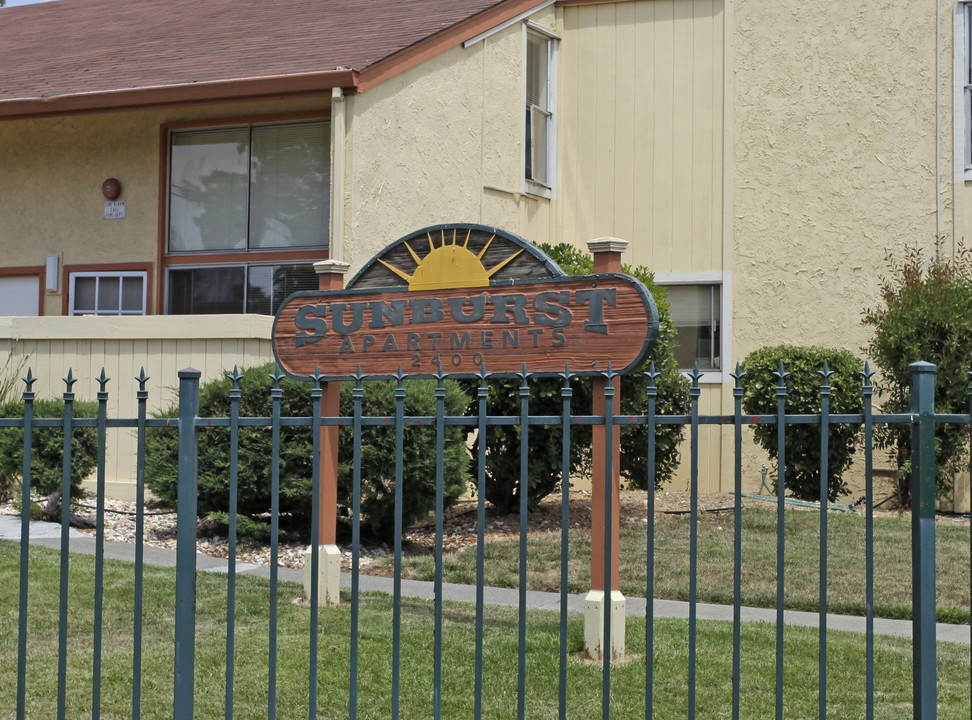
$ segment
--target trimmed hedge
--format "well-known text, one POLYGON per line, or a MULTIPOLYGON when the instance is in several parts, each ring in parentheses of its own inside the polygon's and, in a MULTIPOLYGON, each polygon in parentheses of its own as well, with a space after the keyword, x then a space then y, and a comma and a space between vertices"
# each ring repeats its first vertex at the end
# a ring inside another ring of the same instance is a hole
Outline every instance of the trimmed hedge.
MULTIPOLYGON (((830 377, 830 413, 863 413, 862 361, 846 350, 813 346, 796 346, 782 345, 762 348, 749 354, 742 363, 744 394, 742 404, 746 414, 775 414, 777 410, 776 391, 780 380, 774 373, 778 371, 781 363, 788 374, 784 381, 786 389, 785 410, 786 414, 818 414, 821 410, 820 388, 823 380, 821 373, 825 362, 833 373, 830 377)), ((820 425, 788 425, 785 430, 785 489, 801 500, 820 500, 820 425)), ((860 432, 859 427, 847 424, 830 425, 828 448, 827 498, 831 501, 848 491, 842 475, 852 463, 860 432)), ((754 441, 766 449, 772 459, 778 459, 777 428, 775 424, 754 426, 754 441)), ((779 494, 778 479, 774 473, 774 489, 779 494)))
MULTIPOLYGON (((31 494, 48 496, 62 487, 63 457, 63 431, 58 428, 43 428, 33 427, 31 438, 31 494)), ((72 498, 77 499, 85 496, 81 484, 97 466, 97 428, 83 428, 73 427, 72 432, 71 487, 72 498)), ((22 480, 24 432, 22 428, 2 428, 0 432, 0 497, 9 496, 22 480)), ((62 400, 41 399, 33 401, 33 415, 34 419, 49 418, 64 418, 64 404, 62 400)), ((98 405, 93 402, 74 401, 72 414, 77 418, 97 418, 98 405)), ((24 404, 21 402, 8 402, 0 406, 0 417, 24 417, 24 404)))
MULTIPOLYGON (((312 439, 310 427, 282 427, 280 431, 280 526, 282 538, 309 539, 312 499, 312 439)), ((364 427, 362 433, 362 520, 365 531, 386 542, 394 537, 394 428, 364 427)), ((271 428, 241 428, 239 439, 238 511, 244 518, 239 527, 258 540, 268 537, 271 502, 272 443, 271 428)), ((229 504, 229 427, 199 429, 198 490, 198 516, 214 520, 216 529, 223 529, 229 504)), ((405 429, 405 450, 403 518, 406 527, 435 507, 435 430, 430 427, 411 427, 405 429)), ((178 434, 173 429, 153 428, 147 436, 146 485, 167 506, 177 505, 178 434)), ((273 363, 241 371, 240 417, 271 417, 273 363)), ((444 494, 446 506, 454 503, 469 484, 469 459, 461 427, 446 428, 444 494)), ((282 380, 281 416, 306 417, 312 415, 311 383, 286 379, 282 380)), ((405 382, 405 415, 425 416, 435 415, 435 380, 409 380, 405 382)), ((230 410, 230 380, 225 378, 200 386, 200 417, 228 417, 230 410)), ((363 416, 395 415, 394 381, 373 381, 364 384, 363 416)), ((339 437, 338 504, 352 506, 352 427, 341 427, 339 437)), ((445 414, 461 415, 469 400, 455 381, 446 381, 445 414)), ((341 416, 352 416, 352 383, 344 382, 341 394, 341 416)), ((174 405, 159 416, 176 418, 179 409, 174 405)))

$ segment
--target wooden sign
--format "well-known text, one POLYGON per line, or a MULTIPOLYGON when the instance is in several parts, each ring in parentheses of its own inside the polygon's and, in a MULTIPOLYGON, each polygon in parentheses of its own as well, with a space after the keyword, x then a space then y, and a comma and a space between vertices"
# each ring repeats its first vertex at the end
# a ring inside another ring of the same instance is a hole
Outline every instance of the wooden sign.
POLYGON ((294 294, 279 308, 273 327, 273 347, 278 363, 290 376, 305 378, 319 368, 325 376, 348 378, 359 372, 366 375, 431 375, 441 371, 450 375, 513 374, 525 368, 533 374, 560 374, 568 364, 572 373, 583 375, 628 371, 639 365, 657 336, 658 314, 653 300, 641 282, 624 274, 566 276, 548 257, 515 236, 503 235, 507 251, 494 262, 484 263, 499 231, 475 226, 449 226, 436 237, 426 230, 427 250, 414 235, 389 247, 359 273, 348 289, 337 291, 307 291, 294 294), (478 248, 473 231, 488 235, 478 248), (519 258, 519 270, 509 267, 519 258), (495 278, 505 268, 508 277, 495 278))

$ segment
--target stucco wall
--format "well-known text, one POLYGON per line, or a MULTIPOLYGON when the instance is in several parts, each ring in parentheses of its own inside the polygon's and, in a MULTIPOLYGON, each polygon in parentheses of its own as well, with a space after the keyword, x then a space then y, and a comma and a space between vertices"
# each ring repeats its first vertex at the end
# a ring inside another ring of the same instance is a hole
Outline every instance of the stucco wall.
MULTIPOLYGON (((386 245, 417 228, 444 222, 474 222, 497 226, 520 233, 536 243, 547 239, 547 229, 538 232, 529 221, 546 201, 521 196, 523 103, 523 27, 518 23, 466 47, 456 47, 347 101, 350 119, 346 149, 345 260, 351 263, 352 274, 386 245)), ((532 16, 535 21, 555 29, 554 12, 549 9, 532 16)))
MULTIPOLYGON (((330 95, 317 99, 292 102, 205 105, 124 113, 111 113, 0 122, 0 166, 4 180, 0 200, 0 262, 5 267, 44 265, 47 254, 60 254, 62 265, 127 262, 156 262, 159 232, 160 126, 165 123, 328 110, 330 95), (126 219, 104 221, 101 183, 111 176, 121 181, 126 208, 126 219)), ((61 292, 45 295, 44 315, 61 314, 61 292)))
MULTIPOLYGON (((739 359, 760 346, 779 343, 817 344, 847 348, 864 358, 871 331, 860 324, 863 309, 877 305, 880 277, 887 272, 885 250, 899 253, 907 245, 921 247, 928 259, 935 256, 937 241, 936 193, 941 192, 941 251, 947 258, 969 229, 967 188, 961 188, 953 223, 952 65, 953 1, 941 1, 941 27, 936 27, 936 3, 881 0, 847 3, 808 3, 797 0, 734 0, 731 182, 734 353, 739 359), (936 89, 941 103, 940 161, 936 167, 936 89), (940 84, 936 87, 936 41, 940 41, 940 84)), ((958 480, 958 506, 967 510, 970 496, 967 479, 958 480)), ((758 459, 750 454, 746 476, 757 474, 758 459)))
MULTIPOLYGON (((869 334, 859 323, 862 309, 875 305, 885 249, 914 243, 933 253, 936 231, 935 4, 871 0, 865 3, 818 3, 735 0, 733 196, 734 346, 739 357, 769 342, 836 345, 859 351, 869 334)), ((950 215, 945 217, 945 232, 951 233, 950 215)))

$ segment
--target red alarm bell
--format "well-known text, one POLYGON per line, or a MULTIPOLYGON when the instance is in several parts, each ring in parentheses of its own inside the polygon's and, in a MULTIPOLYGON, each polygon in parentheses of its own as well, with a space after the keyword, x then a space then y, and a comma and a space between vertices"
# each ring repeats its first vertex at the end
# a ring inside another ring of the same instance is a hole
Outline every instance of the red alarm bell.
POLYGON ((102 193, 107 200, 117 200, 121 193, 121 184, 116 178, 109 178, 102 183, 102 193))

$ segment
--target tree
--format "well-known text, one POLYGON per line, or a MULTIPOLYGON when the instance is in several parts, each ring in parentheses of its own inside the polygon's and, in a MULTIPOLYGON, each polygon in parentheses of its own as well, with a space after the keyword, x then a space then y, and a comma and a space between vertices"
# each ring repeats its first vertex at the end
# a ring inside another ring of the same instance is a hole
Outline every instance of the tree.
MULTIPOLYGON (((862 323, 874 329, 874 337, 866 349, 881 371, 876 385, 884 413, 909 412, 911 400, 909 364, 922 360, 936 364, 935 410, 942 413, 968 413, 969 370, 972 359, 972 255, 963 247, 953 260, 937 258, 926 262, 918 247, 905 248, 903 260, 888 251, 885 259, 891 274, 880 286, 881 305, 865 311, 862 323)), ((962 469, 968 438, 968 428, 952 423, 939 423, 935 425, 936 451, 936 488, 940 496, 951 489, 953 476, 962 469)), ((878 446, 888 449, 897 468, 896 491, 901 502, 910 501, 910 427, 906 425, 884 425, 875 431, 878 446)))
MULTIPOLYGON (((680 414, 688 411, 688 380, 680 374, 674 354, 675 335, 664 290, 654 284, 652 273, 645 268, 625 266, 623 270, 645 284, 658 306, 660 321, 659 335, 654 348, 641 366, 620 379, 621 402, 616 414, 629 415, 645 413, 647 406, 646 391, 650 381, 645 373, 654 361, 657 375, 657 413, 680 414)), ((520 429, 517 425, 500 425, 487 428, 486 499, 499 510, 505 511, 519 505, 520 429)), ((528 466, 528 505, 532 508, 558 487, 561 479, 562 432, 560 426, 530 426, 530 454, 528 466)), ((621 427, 621 474, 632 486, 647 488, 647 425, 626 425, 621 427)), ((672 477, 679 463, 678 447, 682 437, 682 427, 667 424, 656 428, 655 487, 672 477)), ((529 403, 531 415, 560 415, 562 408, 562 380, 554 378, 529 380, 529 403)), ((489 380, 489 414, 514 415, 519 413, 519 379, 489 380)), ((569 275, 593 274, 593 257, 563 242, 557 246, 543 245, 539 246, 569 275)), ((571 431, 570 469, 572 474, 590 472, 591 430, 589 426, 574 426, 571 431)), ((571 413, 588 415, 592 410, 592 384, 589 378, 574 378, 572 382, 571 413)), ((470 404, 469 414, 476 413, 476 401, 470 404)))

